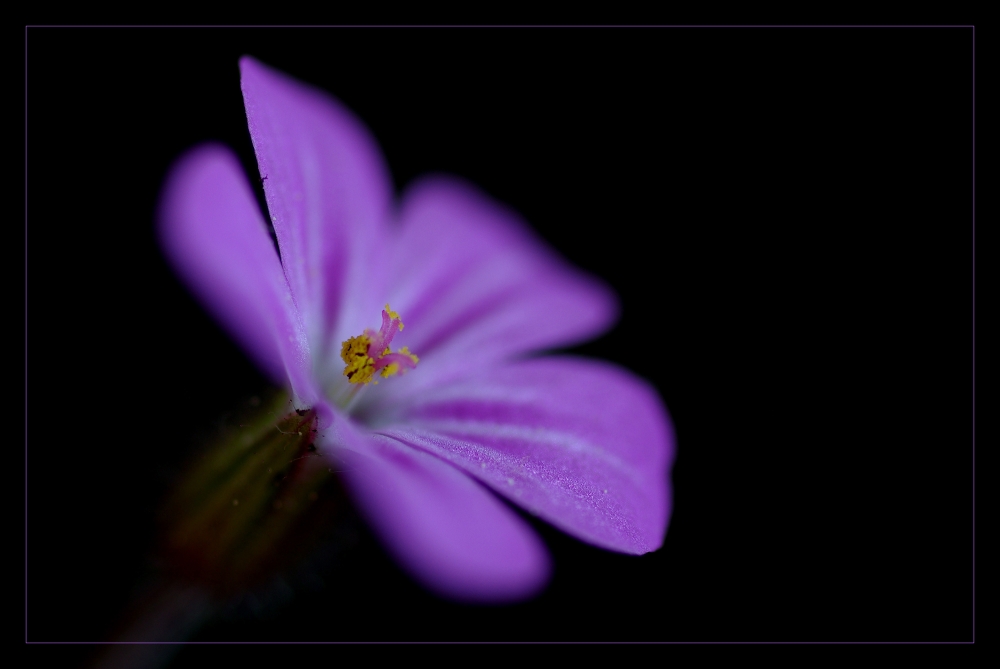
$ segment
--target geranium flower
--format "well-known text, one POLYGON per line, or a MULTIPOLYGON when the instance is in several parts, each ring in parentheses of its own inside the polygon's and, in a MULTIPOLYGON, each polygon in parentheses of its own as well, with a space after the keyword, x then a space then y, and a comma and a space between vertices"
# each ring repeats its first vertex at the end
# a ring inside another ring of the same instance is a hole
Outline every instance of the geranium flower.
MULTIPOLYGON (((245 57, 240 62, 246 112, 280 260, 238 159, 225 147, 210 144, 193 150, 176 163, 163 192, 160 229, 163 247, 179 273, 265 372, 291 390, 295 409, 316 409, 320 450, 336 463, 354 499, 386 547, 415 578, 440 594, 466 600, 499 601, 527 597, 544 586, 550 571, 549 557, 537 534, 501 498, 593 545, 635 555, 661 547, 670 510, 668 471, 673 455, 672 429, 658 394, 644 381, 611 364, 567 356, 526 357, 536 351, 578 343, 607 329, 617 317, 617 300, 602 282, 573 268, 542 244, 515 214, 456 177, 428 177, 409 187, 397 208, 387 168, 369 131, 338 101, 245 57)), ((652 341, 636 341, 636 358, 651 354, 652 341)))

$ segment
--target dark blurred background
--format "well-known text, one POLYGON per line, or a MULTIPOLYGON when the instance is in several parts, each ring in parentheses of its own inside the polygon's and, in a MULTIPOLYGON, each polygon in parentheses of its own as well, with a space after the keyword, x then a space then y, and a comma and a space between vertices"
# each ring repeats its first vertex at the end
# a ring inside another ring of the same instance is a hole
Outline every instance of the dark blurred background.
MULTIPOLYGON (((350 542, 301 586, 256 608, 221 617, 198 633, 197 640, 391 640, 962 641, 972 635, 972 33, 963 29, 47 29, 27 31, 28 325, 28 638, 36 642, 104 639, 150 567, 155 510, 194 446, 267 383, 176 280, 157 249, 152 218, 164 173, 185 149, 211 139, 235 148, 251 176, 257 174, 242 107, 237 60, 244 53, 335 94, 367 123, 384 150, 398 189, 429 170, 460 174, 515 208, 569 260, 605 278, 620 294, 625 313, 613 332, 575 351, 622 364, 657 385, 674 419, 678 442, 674 514, 662 550, 639 558, 603 552, 535 521, 554 557, 555 575, 547 591, 532 602, 498 608, 462 606, 437 599, 409 581, 359 522, 350 542)), ((190 647, 174 659, 180 667, 198 660, 190 647)))

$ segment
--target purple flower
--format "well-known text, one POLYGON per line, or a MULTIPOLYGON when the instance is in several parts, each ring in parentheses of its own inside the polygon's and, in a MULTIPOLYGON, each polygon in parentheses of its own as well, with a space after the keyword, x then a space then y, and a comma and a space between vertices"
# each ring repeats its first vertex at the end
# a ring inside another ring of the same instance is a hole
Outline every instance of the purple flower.
MULTIPOLYGON (((539 241, 518 216, 459 179, 438 176, 418 181, 394 204, 391 180, 374 140, 360 122, 338 102, 247 57, 241 61, 243 95, 269 212, 280 250, 280 261, 246 178, 232 152, 216 144, 196 148, 177 163, 165 187, 161 215, 162 243, 179 273, 266 373, 290 387, 296 408, 316 408, 322 452, 335 461, 361 511, 398 561, 430 589, 458 599, 496 601, 524 598, 541 589, 551 569, 545 548, 531 528, 499 498, 503 498, 590 544, 639 555, 661 547, 670 511, 668 471, 673 455, 673 431, 658 395, 647 383, 611 364, 565 356, 530 358, 531 352, 577 343, 605 331, 617 316, 617 300, 601 282, 571 267, 539 241)), ((637 340, 634 353, 643 356, 654 343, 637 340)))

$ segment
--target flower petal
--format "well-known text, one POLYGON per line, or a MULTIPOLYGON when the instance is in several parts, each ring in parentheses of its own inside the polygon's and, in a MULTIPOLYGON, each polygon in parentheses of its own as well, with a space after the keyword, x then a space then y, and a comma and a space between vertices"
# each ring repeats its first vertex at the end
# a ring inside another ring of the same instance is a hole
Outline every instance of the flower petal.
POLYGON ((567 358, 550 358, 524 361, 495 368, 463 382, 431 391, 399 415, 397 423, 377 431, 443 458, 468 472, 522 507, 583 540, 608 549, 637 554, 656 550, 662 543, 670 510, 669 467, 673 460, 674 446, 671 424, 657 393, 641 380, 610 364, 567 358))
POLYGON ((246 178, 235 156, 227 148, 217 145, 206 145, 193 150, 177 162, 167 180, 161 199, 159 230, 162 246, 177 272, 260 366, 277 381, 283 384, 288 380, 299 400, 311 406, 317 399, 310 377, 311 359, 303 325, 292 299, 276 253, 246 178))
POLYGON ((329 439, 340 446, 334 452, 349 488, 364 514, 399 562, 427 587, 449 597, 469 601, 511 601, 534 595, 548 580, 550 565, 546 549, 530 527, 490 492, 461 471, 437 458, 380 435, 350 435, 354 427, 342 418, 328 432, 329 439))
POLYGON ((385 299, 385 258, 378 258, 388 250, 388 220, 392 199, 391 180, 373 137, 351 112, 327 94, 300 83, 246 56, 240 60, 242 88, 250 132, 264 185, 265 196, 279 244, 284 269, 295 300, 303 314, 316 358, 339 367, 339 342, 361 332, 379 312, 385 299))
POLYGON ((413 186, 404 199, 400 236, 395 245, 389 302, 402 316, 407 327, 395 341, 406 345, 421 358, 420 373, 411 374, 409 383, 423 387, 507 357, 584 340, 608 328, 618 315, 617 301, 610 289, 597 279, 571 267, 538 239, 516 214, 464 182, 451 178, 431 177, 413 186))

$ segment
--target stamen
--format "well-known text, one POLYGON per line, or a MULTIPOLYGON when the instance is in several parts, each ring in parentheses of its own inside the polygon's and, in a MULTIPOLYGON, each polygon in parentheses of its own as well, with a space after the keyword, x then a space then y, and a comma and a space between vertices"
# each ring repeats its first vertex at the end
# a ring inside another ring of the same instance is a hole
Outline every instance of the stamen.
POLYGON ((397 330, 402 331, 404 325, 398 313, 392 310, 387 302, 382 313, 382 323, 379 332, 367 328, 362 335, 350 338, 342 344, 341 356, 345 364, 344 374, 352 384, 367 384, 373 382, 373 376, 377 371, 384 379, 414 368, 420 359, 405 347, 396 353, 392 352, 390 345, 397 330))
POLYGON ((375 360, 367 354, 371 343, 369 337, 363 335, 354 337, 343 342, 341 356, 346 364, 344 373, 351 383, 368 383, 372 374, 375 360))

